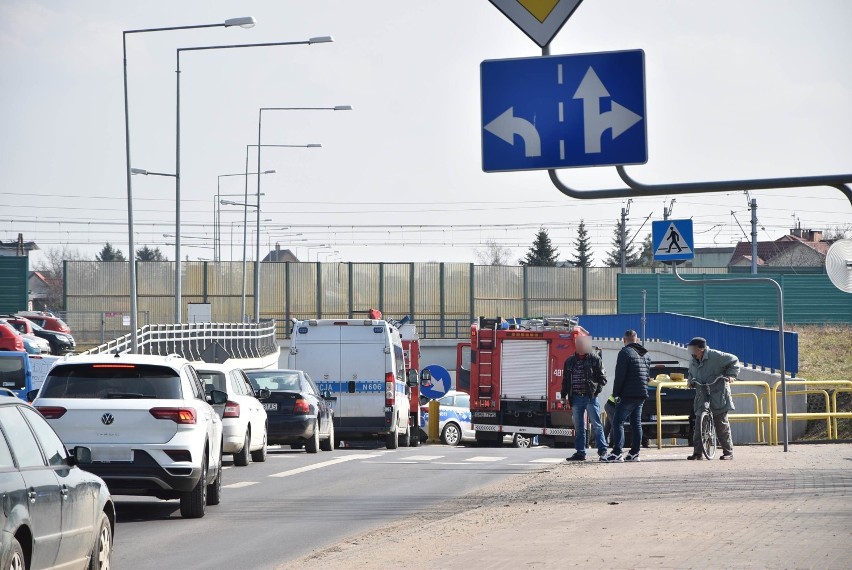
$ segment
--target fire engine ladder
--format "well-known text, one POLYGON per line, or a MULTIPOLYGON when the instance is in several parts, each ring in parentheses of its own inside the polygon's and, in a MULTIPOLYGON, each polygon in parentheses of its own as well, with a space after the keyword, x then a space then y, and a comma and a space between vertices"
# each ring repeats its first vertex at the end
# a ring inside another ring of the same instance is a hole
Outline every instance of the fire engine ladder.
POLYGON ((493 388, 494 370, 493 370, 496 339, 497 322, 487 329, 481 329, 478 339, 478 351, 477 360, 479 368, 479 400, 490 400, 493 395, 493 388), (487 335, 481 334, 487 331, 487 335))

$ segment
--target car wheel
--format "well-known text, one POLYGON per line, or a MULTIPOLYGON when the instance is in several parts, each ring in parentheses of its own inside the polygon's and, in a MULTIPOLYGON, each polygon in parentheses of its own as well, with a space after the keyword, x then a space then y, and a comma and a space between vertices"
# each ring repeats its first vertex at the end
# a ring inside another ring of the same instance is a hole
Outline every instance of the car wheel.
POLYGON ((113 535, 110 521, 106 514, 102 512, 97 536, 92 550, 88 567, 89 570, 105 570, 109 569, 111 564, 112 542, 113 535))
POLYGON ((201 476, 196 486, 190 491, 181 493, 180 498, 180 511, 183 518, 202 518, 206 511, 208 464, 208 460, 206 451, 202 458, 202 471, 201 476))
POLYGON ((206 502, 207 505, 218 505, 221 501, 222 463, 222 456, 220 452, 220 458, 218 464, 218 470, 215 481, 208 486, 206 502))
POLYGON ((530 448, 532 445, 532 437, 528 437, 518 433, 514 433, 512 440, 512 447, 517 448, 530 448))
POLYGON ((22 547, 18 541, 13 536, 11 539, 11 547, 7 564, 3 570, 26 570, 27 566, 22 547))
POLYGON ((335 439, 334 426, 332 422, 329 428, 329 434, 328 438, 322 441, 320 445, 322 451, 333 451, 335 444, 335 439))
POLYGON ((399 443, 398 441, 400 447, 410 447, 411 435, 410 427, 409 425, 403 435, 399 437, 399 443))
POLYGON ((265 462, 267 458, 268 445, 267 442, 267 435, 266 430, 264 431, 262 447, 258 450, 251 452, 251 457, 252 461, 260 463, 265 462))
POLYGON ((250 461, 250 446, 251 436, 250 429, 247 429, 244 440, 244 444, 242 448, 239 452, 234 454, 233 458, 235 466, 247 466, 250 461))
POLYGON ((454 423, 447 423, 441 435, 441 439, 443 443, 449 446, 458 446, 461 441, 461 432, 459 427, 454 423))
POLYGON ((386 448, 390 450, 397 449, 399 444, 399 436, 398 431, 395 429, 386 435, 386 448))
POLYGON ((319 425, 319 419, 317 419, 315 424, 313 436, 305 442, 305 449, 307 453, 314 454, 318 452, 320 448, 319 425))

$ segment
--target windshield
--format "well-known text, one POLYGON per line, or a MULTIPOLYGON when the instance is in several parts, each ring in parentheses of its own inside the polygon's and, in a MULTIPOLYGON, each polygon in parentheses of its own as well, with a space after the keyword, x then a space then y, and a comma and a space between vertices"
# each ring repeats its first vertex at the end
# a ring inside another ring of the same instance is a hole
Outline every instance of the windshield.
POLYGON ((300 392, 301 388, 299 376, 299 373, 294 371, 277 371, 268 371, 246 372, 255 390, 266 389, 273 391, 281 391, 300 392))
POLYGON ((46 379, 39 395, 43 398, 72 398, 127 399, 137 398, 154 399, 178 399, 182 398, 180 377, 172 368, 162 366, 118 363, 114 364, 68 364, 58 366, 52 369, 46 379))
POLYGON ((227 392, 227 381, 224 373, 216 371, 207 371, 197 370, 198 375, 204 384, 206 393, 213 389, 227 392))
POLYGON ((22 358, 16 356, 14 357, 0 357, 0 387, 7 388, 11 390, 21 390, 26 388, 26 382, 24 366, 24 362, 22 358))
POLYGON ((30 324, 34 331, 41 331, 45 330, 41 326, 34 322, 30 321, 30 324))

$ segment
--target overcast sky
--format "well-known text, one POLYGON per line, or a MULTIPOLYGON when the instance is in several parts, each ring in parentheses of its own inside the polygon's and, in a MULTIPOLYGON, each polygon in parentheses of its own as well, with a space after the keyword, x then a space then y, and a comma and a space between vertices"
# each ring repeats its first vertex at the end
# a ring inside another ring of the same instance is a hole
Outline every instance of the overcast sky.
MULTIPOLYGON (((193 259, 212 259, 213 212, 218 175, 245 172, 246 145, 256 143, 258 107, 353 105, 353 112, 264 112, 263 144, 322 143, 323 149, 263 149, 262 168, 278 171, 263 177, 263 251, 277 242, 306 259, 354 261, 475 261, 475 250, 491 238, 511 248, 513 261, 522 255, 540 225, 548 228, 564 259, 570 255, 578 221, 586 218, 599 261, 608 248, 623 200, 583 201, 562 197, 543 172, 482 173, 479 65, 482 60, 540 55, 540 49, 486 0, 198 0, 94 1, 0 0, 0 240, 15 239, 19 232, 45 249, 67 245, 93 257, 107 240, 128 253, 122 95, 121 32, 130 29, 220 22, 231 17, 254 15, 255 29, 211 29, 128 36, 132 164, 136 167, 172 174, 175 169, 175 52, 179 47, 297 40, 332 34, 334 44, 183 53, 181 62, 183 253, 193 259)), ((649 162, 627 170, 645 183, 846 173, 852 171, 852 3, 847 0, 732 0, 716 2, 585 0, 552 43, 553 55, 642 48, 645 52, 649 162)), ((812 229, 852 223, 850 203, 836 190, 820 188, 757 192, 762 240, 781 237, 797 219, 812 229)), ((749 214, 744 193, 680 196, 672 217, 694 217, 698 246, 734 244, 748 230, 749 214)), ((173 260, 174 206, 174 179, 134 176, 136 245, 158 246, 173 260)), ((242 209, 229 208, 222 214, 223 259, 241 258, 242 209)), ((561 177, 582 189, 619 186, 613 168, 562 170, 561 177)), ((662 220, 663 197, 634 200, 628 224, 635 232, 648 215, 662 220)), ((243 193, 242 177, 221 178, 223 194, 243 193)))

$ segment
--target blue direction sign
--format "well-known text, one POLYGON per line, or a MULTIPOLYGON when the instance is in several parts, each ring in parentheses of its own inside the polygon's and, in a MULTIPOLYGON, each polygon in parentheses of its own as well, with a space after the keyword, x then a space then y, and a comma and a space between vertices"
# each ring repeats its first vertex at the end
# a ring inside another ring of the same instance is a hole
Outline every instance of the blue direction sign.
POLYGON ((693 223, 691 219, 682 219, 680 220, 665 220, 652 222, 652 242, 654 250, 654 261, 674 261, 694 259, 693 223))
POLYGON ((443 367, 436 365, 430 365, 421 370, 420 381, 420 393, 426 397, 432 399, 437 399, 442 397, 451 389, 451 377, 448 371, 443 367))
POLYGON ((644 52, 639 50, 616 52, 566 55, 487 61, 481 62, 482 136, 483 170, 487 172, 633 164, 647 163, 644 76, 644 52))

